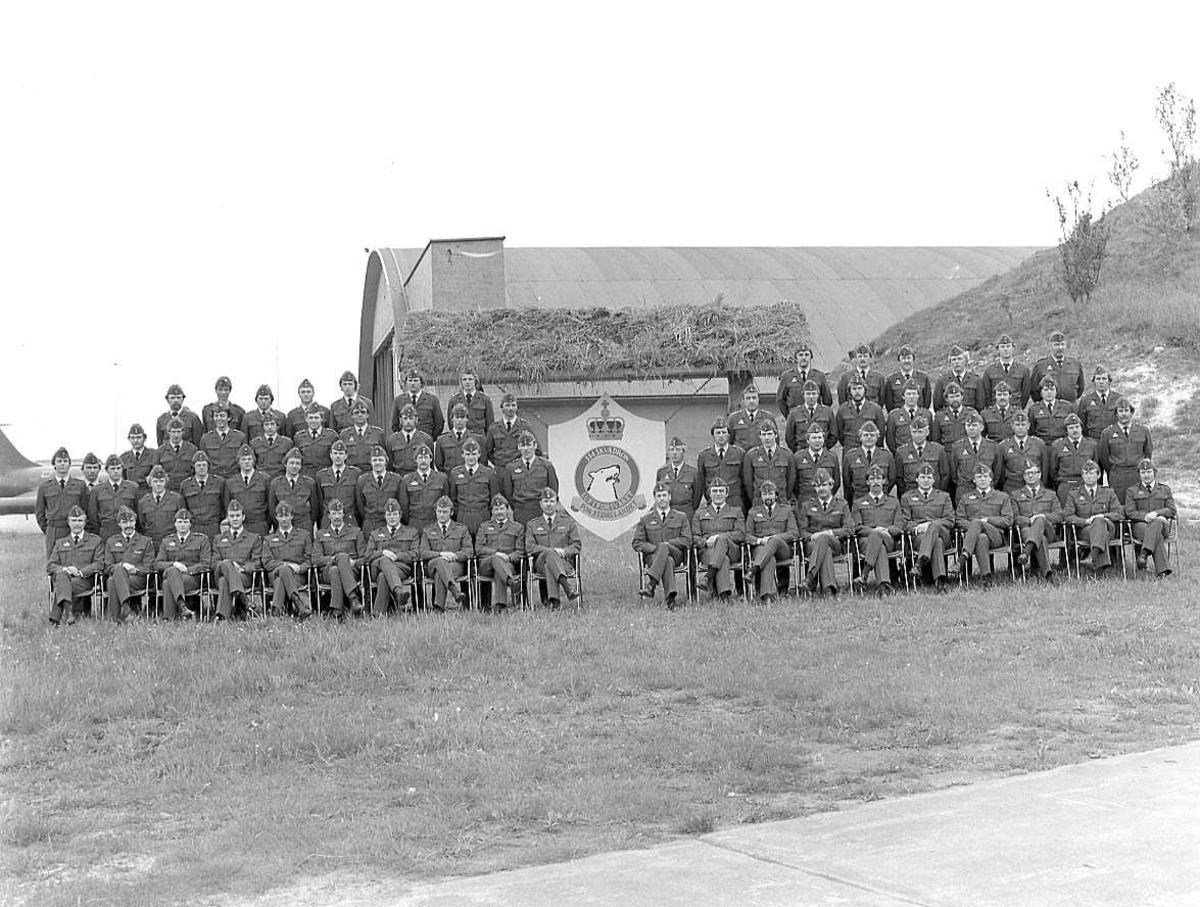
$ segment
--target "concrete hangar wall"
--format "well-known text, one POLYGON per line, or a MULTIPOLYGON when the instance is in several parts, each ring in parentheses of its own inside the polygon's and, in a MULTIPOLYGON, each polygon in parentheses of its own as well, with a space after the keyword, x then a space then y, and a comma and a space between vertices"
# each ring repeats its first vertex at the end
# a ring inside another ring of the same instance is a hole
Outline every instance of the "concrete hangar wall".
MULTIPOLYGON (((804 307, 810 328, 817 367, 827 371, 844 361, 847 350, 912 313, 949 298, 1015 266, 1038 249, 1028 247, 600 248, 505 248, 503 237, 432 240, 422 249, 378 249, 370 253, 364 285, 359 370, 363 391, 386 418, 398 385, 394 346, 395 334, 409 312, 539 307, 566 308, 642 308, 722 298, 734 305, 769 304, 785 299, 804 307)), ((519 395, 523 415, 535 424, 544 446, 548 443, 548 426, 578 417, 605 391, 631 412, 664 425, 664 441, 677 434, 685 439, 692 454, 707 444, 710 420, 730 408, 730 389, 726 377, 684 373, 667 381, 637 381, 621 375, 586 375, 534 387, 492 385, 485 388, 494 398, 509 390, 519 395)), ((457 376, 436 376, 430 383, 444 402, 457 386, 457 376)), ((756 376, 767 407, 771 409, 778 374, 756 376)))

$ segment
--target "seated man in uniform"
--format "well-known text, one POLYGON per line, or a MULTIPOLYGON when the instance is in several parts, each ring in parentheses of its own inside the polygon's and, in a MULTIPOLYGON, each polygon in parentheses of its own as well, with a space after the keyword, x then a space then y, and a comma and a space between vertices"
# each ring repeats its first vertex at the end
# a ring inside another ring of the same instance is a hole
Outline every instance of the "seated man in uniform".
POLYGON ((579 602, 578 582, 572 563, 580 554, 581 544, 577 524, 569 515, 559 510, 557 490, 548 486, 543 488, 539 498, 540 514, 526 523, 525 550, 533 559, 533 571, 545 578, 547 589, 546 605, 552 609, 558 609, 562 595, 573 605, 579 602))
POLYGON ((513 519, 507 500, 502 494, 496 493, 491 499, 491 518, 480 525, 476 534, 475 547, 479 577, 491 580, 491 609, 502 612, 510 603, 519 605, 521 592, 520 564, 524 554, 524 527, 513 519))
POLYGON ((308 573, 312 565, 312 536, 310 532, 298 530, 293 525, 293 512, 291 506, 285 502, 280 502, 275 509, 277 529, 265 537, 262 546, 262 563, 272 584, 272 613, 280 614, 289 604, 301 623, 312 615, 311 601, 307 593, 308 573))
POLYGON ((889 554, 894 551, 901 533, 900 505, 896 498, 886 493, 884 487, 887 477, 885 469, 877 464, 867 470, 867 493, 855 501, 853 507, 853 525, 860 552, 860 569, 855 585, 861 589, 873 582, 881 596, 893 592, 890 567, 889 554))
POLYGON ((945 550, 950 541, 950 534, 955 522, 954 506, 948 493, 936 487, 936 470, 931 463, 923 463, 917 471, 916 487, 904 493, 901 499, 901 527, 910 536, 915 554, 916 580, 921 581, 930 575, 937 591, 944 592, 948 587, 945 550))
POLYGON ((686 562, 692 539, 690 521, 687 515, 671 508, 671 484, 661 480, 654 487, 654 506, 637 522, 632 539, 632 547, 638 554, 648 574, 645 587, 638 592, 643 598, 654 599, 658 585, 663 587, 668 610, 674 610, 677 604, 677 593, 675 581, 675 567, 686 562))
POLYGON ((246 598, 254 571, 261 569, 262 541, 258 534, 245 528, 245 515, 242 503, 236 499, 229 502, 227 516, 228 528, 220 533, 213 544, 213 569, 217 580, 218 594, 216 617, 218 621, 231 619, 235 612, 246 610, 246 598))
POLYGON ((136 515, 132 508, 123 505, 118 509, 116 518, 120 530, 106 540, 103 553, 102 566, 107 578, 107 616, 118 623, 126 620, 130 613, 129 600, 145 593, 148 577, 154 571, 155 552, 153 542, 146 536, 136 532, 136 515))
POLYGON ((393 601, 397 610, 407 610, 410 602, 410 594, 404 587, 412 578, 419 553, 420 537, 416 529, 401 524, 401 506, 395 498, 388 498, 383 507, 384 525, 371 530, 365 557, 365 561, 371 570, 376 589, 371 611, 372 617, 385 615, 393 601))
POLYGON ((448 496, 442 495, 435 503, 435 519, 421 530, 420 555, 427 577, 432 575, 434 586, 433 608, 440 611, 447 610, 447 597, 460 609, 467 601, 467 596, 461 589, 461 582, 465 576, 468 561, 475 555, 469 531, 464 525, 452 520, 453 503, 448 496))
POLYGON ((1157 480, 1157 471, 1151 459, 1143 459, 1138 465, 1140 482, 1127 490, 1125 506, 1125 518, 1130 521, 1132 533, 1136 542, 1135 551, 1135 562, 1138 570, 1146 570, 1148 561, 1152 559, 1156 577, 1163 578, 1171 574, 1166 543, 1171 520, 1176 517, 1176 509, 1171 488, 1157 480))
POLYGON ((1026 466, 1024 473, 1025 485, 1012 494, 1015 514, 1015 524, 1018 528, 1022 548, 1019 560, 1023 567, 1028 568, 1032 564, 1036 574, 1046 581, 1052 581, 1053 577, 1048 545, 1058 540, 1058 528, 1063 521, 1062 507, 1058 496, 1043 486, 1040 466, 1031 460, 1026 466))
POLYGON ((776 502, 777 488, 773 481, 767 479, 759 487, 760 503, 751 508, 745 520, 745 540, 751 547, 751 579, 755 585, 759 599, 764 602, 774 602, 778 595, 778 567, 789 565, 792 559, 792 544, 798 535, 795 514, 790 506, 776 502))
POLYGON ((102 543, 99 536, 86 532, 86 514, 80 506, 74 504, 67 513, 68 533, 56 540, 46 566, 46 574, 52 578, 52 600, 49 621, 57 627, 65 611, 68 625, 75 624, 77 609, 86 614, 89 596, 93 590, 96 576, 102 569, 102 543))
POLYGON ((706 588, 723 602, 731 599, 733 590, 731 565, 741 562, 742 546, 744 539, 744 519, 740 509, 727 503, 728 489, 725 479, 715 474, 709 483, 708 494, 709 502, 702 505, 696 512, 692 520, 692 532, 693 544, 704 573, 706 588))
POLYGON ((834 479, 828 471, 819 469, 814 480, 815 498, 797 504, 799 531, 804 544, 807 566, 805 585, 811 593, 819 588, 825 594, 836 596, 838 589, 834 571, 833 558, 842 554, 845 545, 852 533, 852 518, 849 506, 844 500, 833 498, 834 479))
POLYGON ((163 616, 168 620, 179 618, 187 620, 195 616, 186 603, 186 596, 198 592, 201 587, 201 576, 211 569, 211 544, 209 538, 201 533, 193 532, 191 514, 186 508, 180 508, 175 515, 175 532, 165 537, 160 544, 155 567, 162 575, 162 594, 163 616))
POLYGON ((1078 566, 1092 570, 1099 576, 1111 566, 1109 547, 1117 530, 1117 525, 1124 517, 1123 508, 1112 488, 1099 485, 1100 467, 1094 460, 1084 462, 1082 473, 1082 485, 1068 495, 1064 512, 1065 522, 1073 528, 1080 551, 1087 550, 1087 555, 1078 558, 1078 566))
POLYGON ((345 601, 349 600, 351 614, 362 614, 363 606, 359 577, 359 568, 362 562, 363 548, 361 532, 356 526, 346 525, 344 507, 340 499, 335 498, 329 502, 329 526, 315 533, 315 540, 313 548, 313 564, 320 571, 322 580, 330 587, 330 608, 337 619, 342 620, 345 614, 345 601))
POLYGON ((984 585, 990 584, 992 576, 991 550, 1005 547, 1014 519, 1014 508, 1010 496, 992 488, 992 469, 983 462, 975 467, 975 489, 960 496, 956 509, 956 528, 964 533, 962 553, 965 563, 957 564, 949 573, 954 576, 968 567, 969 559, 974 555, 976 566, 974 570, 984 585))

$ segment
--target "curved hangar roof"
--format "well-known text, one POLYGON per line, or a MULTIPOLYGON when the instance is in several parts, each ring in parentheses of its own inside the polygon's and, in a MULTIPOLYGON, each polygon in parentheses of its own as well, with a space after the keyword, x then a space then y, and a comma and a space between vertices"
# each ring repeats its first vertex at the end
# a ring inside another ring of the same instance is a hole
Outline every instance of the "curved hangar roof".
POLYGON ((388 338, 398 317, 434 305, 440 308, 475 308, 450 298, 452 289, 434 291, 428 263, 444 251, 449 261, 457 251, 480 268, 485 260, 503 282, 503 307, 632 308, 712 300, 719 294, 732 305, 752 305, 788 299, 804 307, 810 325, 817 364, 830 368, 855 344, 873 337, 909 314, 936 304, 1012 268, 1037 251, 1038 247, 752 247, 504 248, 502 238, 489 239, 432 241, 424 250, 380 249, 370 253, 364 290, 360 374, 368 374, 371 357, 388 338))

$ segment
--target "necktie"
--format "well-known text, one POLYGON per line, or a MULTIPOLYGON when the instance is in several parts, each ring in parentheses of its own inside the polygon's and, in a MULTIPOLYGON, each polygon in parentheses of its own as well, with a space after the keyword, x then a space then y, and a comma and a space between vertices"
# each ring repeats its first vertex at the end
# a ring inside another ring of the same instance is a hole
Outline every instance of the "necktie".
POLYGON ((180 447, 178 446, 173 446, 174 453, 179 456, 180 451, 180 447))
POLYGON ((289 479, 289 483, 292 490, 294 490, 296 486, 296 483, 294 479, 289 479))
POLYGON ((921 459, 923 454, 923 447, 914 449, 917 455, 917 459, 921 459))
POLYGON ((1128 440, 1129 438, 1129 431, 1128 427, 1124 427, 1123 430, 1125 439, 1128 440))
POLYGON ((717 449, 717 455, 719 463, 723 464, 725 453, 724 449, 717 449))
POLYGON ((456 440, 461 443, 462 437, 462 432, 458 431, 455 432, 456 438, 456 440))
POLYGON ((553 517, 547 517, 547 527, 551 532, 553 528, 553 517))
POLYGON ((470 406, 472 401, 473 395, 468 394, 465 399, 466 400, 466 404, 469 409, 470 406))
POLYGON ((311 437, 315 440, 318 436, 317 432, 314 430, 310 430, 310 433, 311 437))
POLYGON ((341 470, 335 470, 335 484, 340 483, 341 475, 342 475, 341 470))
POLYGON ((468 469, 468 476, 473 477, 476 471, 477 470, 473 467, 472 467, 468 469))
POLYGON ((232 535, 232 540, 236 543, 238 540, 240 536, 240 532, 239 531, 235 531, 232 535))
POLYGON ((975 455, 978 456, 979 452, 979 447, 978 443, 973 443, 972 445, 975 455))
POLYGON ((929 497, 929 493, 923 490, 922 494, 924 502, 928 503, 929 497))
POLYGON ((773 516, 773 505, 769 506, 768 505, 767 512, 768 518, 772 518, 773 516))
POLYGON ((285 543, 289 540, 290 536, 290 531, 283 533, 282 537, 285 543))
POLYGON ((361 439, 365 437, 365 428, 359 428, 358 431, 359 438, 361 439))
POLYGON ((198 481, 198 486, 199 490, 203 490, 205 486, 205 482, 201 481, 199 483, 198 481))
POLYGON ((506 425, 506 430, 507 432, 511 432, 513 428, 513 424, 510 420, 505 423, 506 425))
POLYGON ((418 394, 413 394, 411 398, 412 399, 412 403, 415 407, 416 406, 418 398, 418 394))
POLYGON ((60 487, 61 489, 65 490, 66 480, 64 479, 60 479, 59 481, 60 487))
POLYGON ((1106 405, 1107 398, 1107 394, 1102 394, 1100 400, 1101 398, 1101 403, 1102 405, 1106 405))
POLYGON ((1095 500, 1095 490, 1096 489, 1093 488, 1089 489, 1089 499, 1093 501, 1095 500))
POLYGON ((158 494, 155 498, 156 505, 161 505, 162 500, 162 496, 158 494))
POLYGON ((822 504, 822 509, 823 513, 827 513, 828 509, 829 501, 823 499, 822 504))
POLYGON ((382 489, 383 480, 382 476, 376 475, 377 488, 382 489))
POLYGON ((411 444, 412 438, 412 432, 405 432, 405 441, 406 445, 411 444))
POLYGON ((80 542, 82 538, 78 535, 74 535, 73 537, 73 541, 77 546, 80 542))
POLYGON ((395 528, 393 527, 389 527, 389 536, 390 538, 394 538, 395 534, 395 528))
POLYGON ((809 422, 811 423, 815 417, 815 412, 814 408, 808 408, 809 422))
POLYGON ((1005 376, 1009 375, 1010 366, 1006 364, 1003 367, 1004 372, 1005 376))
POLYGON ((915 413, 913 409, 909 408, 911 409, 908 409, 908 416, 910 423, 913 418, 915 413))
POLYGON ((801 385, 803 385, 807 380, 807 371, 802 371, 799 376, 801 385))
POLYGON ((680 471, 679 467, 675 467, 674 472, 674 480, 678 482, 680 471))
POLYGON ((445 538, 447 534, 448 530, 448 525, 444 524, 441 524, 441 533, 443 538, 445 538))

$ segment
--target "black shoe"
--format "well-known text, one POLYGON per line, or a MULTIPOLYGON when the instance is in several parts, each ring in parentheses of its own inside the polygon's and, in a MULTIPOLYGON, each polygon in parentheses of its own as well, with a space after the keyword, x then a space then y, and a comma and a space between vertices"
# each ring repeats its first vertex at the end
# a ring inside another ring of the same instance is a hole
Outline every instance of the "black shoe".
POLYGON ((1139 550, 1135 556, 1136 569, 1141 570, 1145 570, 1147 566, 1147 556, 1144 550, 1139 550))
POLYGON ((1023 550, 1017 559, 1019 564, 1023 567, 1027 568, 1029 565, 1031 560, 1030 555, 1027 550, 1023 550))
POLYGON ((468 599, 467 595, 456 588, 451 588, 449 591, 451 596, 457 605, 461 607, 466 604, 468 599))
POLYGON ((310 609, 297 612, 296 619, 297 623, 303 623, 313 616, 313 611, 310 609))
POLYGON ((678 606, 677 599, 677 592, 673 591, 666 594, 666 605, 668 610, 672 611, 676 610, 678 606))
POLYGON ((925 555, 918 555, 916 562, 917 569, 922 572, 929 567, 931 562, 929 557, 925 555))
POLYGON ((839 591, 839 587, 836 585, 830 585, 825 588, 825 594, 832 598, 837 598, 839 591))
POLYGON ((568 602, 572 605, 576 605, 581 599, 581 595, 578 590, 573 590, 568 593, 567 598, 568 602))
POLYGON ((364 609, 363 603, 360 595, 356 592, 350 595, 350 609, 353 614, 360 614, 364 609))
POLYGON ((939 594, 943 594, 947 592, 949 588, 949 582, 946 577, 940 576, 936 578, 934 585, 935 592, 939 594))
POLYGON ((639 590, 638 595, 645 599, 655 599, 657 584, 653 581, 648 581, 645 587, 639 590))
POLYGON ((718 593, 717 598, 720 602, 727 603, 732 600, 732 592, 728 590, 718 593))
POLYGON ((892 584, 887 581, 879 582, 877 589, 878 593, 882 598, 893 594, 894 590, 892 584))
POLYGON ((546 599, 546 606, 551 610, 559 610, 561 606, 560 600, 556 597, 546 599))

